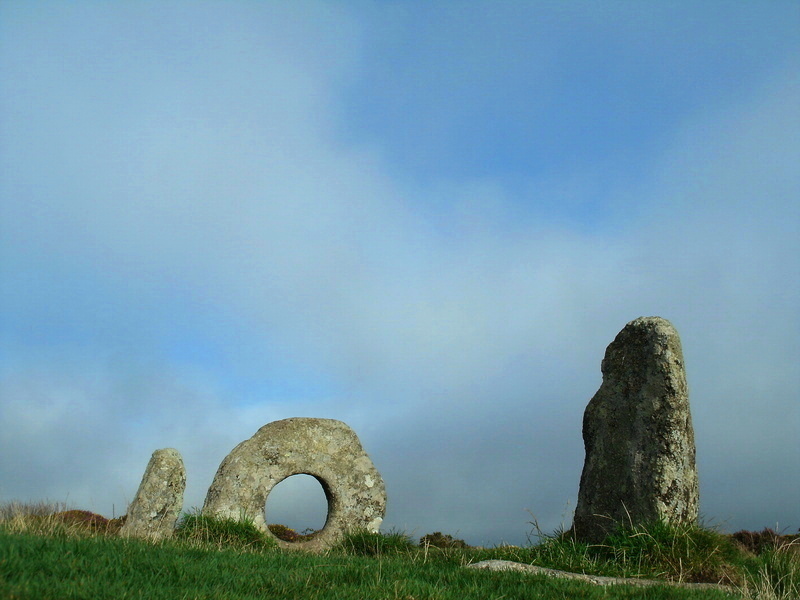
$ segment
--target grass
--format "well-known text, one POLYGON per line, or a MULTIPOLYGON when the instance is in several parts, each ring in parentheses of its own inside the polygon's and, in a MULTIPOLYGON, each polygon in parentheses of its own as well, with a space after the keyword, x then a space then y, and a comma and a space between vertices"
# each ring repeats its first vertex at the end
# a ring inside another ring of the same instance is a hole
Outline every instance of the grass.
POLYGON ((712 530, 693 525, 674 526, 663 523, 656 523, 650 526, 621 527, 598 548, 598 554, 618 565, 627 571, 688 582, 703 582, 714 581, 726 584, 742 584, 743 573, 751 559, 742 553, 730 538, 712 530))
MULTIPOLYGON (((184 515, 173 539, 157 542, 121 538, 92 518, 65 519, 66 508, 43 505, 0 506, 0 599, 67 598, 163 599, 218 598, 301 598, 320 599, 387 598, 408 600, 439 599, 557 598, 682 600, 731 598, 723 592, 666 587, 638 588, 627 586, 602 587, 511 572, 487 572, 464 568, 467 564, 488 559, 505 559, 570 571, 615 576, 640 576, 678 581, 726 581, 739 588, 739 596, 753 600, 787 600, 800 598, 800 554, 796 543, 775 544, 758 555, 745 551, 728 537, 703 528, 679 528, 656 524, 648 528, 622 528, 599 546, 576 543, 567 533, 541 537, 539 543, 524 547, 470 548, 455 544, 416 544, 402 532, 378 534, 359 531, 348 534, 337 547, 318 555, 278 550, 272 537, 266 536, 250 523, 212 519, 196 514, 184 515)), ((453 539, 438 532, 435 538, 453 539)))
POLYGON ((254 525, 252 521, 228 519, 220 519, 209 517, 195 512, 184 515, 176 529, 174 537, 177 541, 189 542, 201 547, 215 547, 219 549, 235 549, 241 551, 250 551, 254 552, 275 549, 277 545, 274 539, 266 535, 254 525))

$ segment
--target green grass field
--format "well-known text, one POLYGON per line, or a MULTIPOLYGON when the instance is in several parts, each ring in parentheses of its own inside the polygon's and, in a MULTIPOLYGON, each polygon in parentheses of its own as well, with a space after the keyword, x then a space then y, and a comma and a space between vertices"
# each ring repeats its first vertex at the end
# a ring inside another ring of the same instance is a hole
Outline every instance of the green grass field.
POLYGON ((117 537, 105 523, 60 518, 41 507, 17 507, 0 509, 0 597, 18 599, 190 599, 201 598, 262 599, 294 598, 323 599, 492 599, 637 598, 658 600, 743 597, 755 600, 796 599, 800 597, 800 555, 795 544, 774 545, 755 555, 735 545, 729 537, 701 528, 671 528, 660 524, 647 529, 623 531, 597 548, 575 543, 565 536, 545 536, 540 543, 523 548, 509 547, 478 549, 455 547, 448 536, 431 537, 452 547, 418 546, 402 533, 373 534, 358 532, 349 535, 339 547, 318 555, 278 550, 272 540, 246 524, 212 520, 187 514, 173 539, 156 543, 117 537), (519 573, 467 569, 466 565, 491 558, 511 560, 580 573, 690 581, 724 581, 737 590, 735 595, 719 591, 685 589, 666 585, 643 588, 624 585, 602 586, 519 573))

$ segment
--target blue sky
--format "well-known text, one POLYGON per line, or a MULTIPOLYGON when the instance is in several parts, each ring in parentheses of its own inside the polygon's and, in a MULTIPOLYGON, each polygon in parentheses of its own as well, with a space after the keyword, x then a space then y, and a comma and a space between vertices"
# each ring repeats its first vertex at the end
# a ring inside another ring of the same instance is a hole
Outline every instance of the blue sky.
MULTIPOLYGON (((215 470, 228 451, 267 422, 296 415, 342 419, 355 429, 388 484, 387 525, 420 535, 440 529, 479 544, 525 542, 532 512, 546 531, 571 522, 583 458, 581 413, 599 385, 603 350, 628 321, 647 314, 669 318, 681 333, 687 364, 701 481, 701 512, 724 529, 798 528, 800 346, 800 8, 797 3, 469 2, 168 2, 6 2, 0 12, 0 499, 63 501, 110 515, 131 501, 151 451, 165 446, 181 450, 189 469, 185 508, 200 506, 215 470)), ((321 489, 294 479, 268 502, 268 516, 301 528, 318 513, 321 489)))

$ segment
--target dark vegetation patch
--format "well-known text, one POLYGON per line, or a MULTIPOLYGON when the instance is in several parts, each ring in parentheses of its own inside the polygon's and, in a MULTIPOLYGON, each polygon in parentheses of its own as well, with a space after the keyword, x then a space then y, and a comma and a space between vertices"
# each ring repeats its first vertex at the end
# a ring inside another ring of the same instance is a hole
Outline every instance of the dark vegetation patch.
POLYGON ((287 542, 302 542, 311 540, 317 532, 316 530, 306 530, 302 533, 299 533, 293 529, 281 524, 269 524, 268 528, 271 533, 280 540, 287 542))
POLYGON ((93 533, 117 533, 119 529, 124 521, 124 517, 116 519, 110 520, 103 516, 93 512, 84 510, 68 510, 55 513, 53 518, 62 522, 67 525, 82 527, 93 533))
POLYGON ((800 534, 790 535, 783 535, 776 532, 770 528, 766 528, 759 532, 743 530, 737 532, 731 535, 731 539, 748 551, 756 555, 760 555, 767 551, 771 551, 781 547, 790 548, 796 552, 800 552, 800 534))
POLYGON ((469 547, 464 540, 455 538, 448 534, 444 534, 438 531, 433 533, 427 534, 420 538, 420 547, 453 548, 467 548, 469 547))

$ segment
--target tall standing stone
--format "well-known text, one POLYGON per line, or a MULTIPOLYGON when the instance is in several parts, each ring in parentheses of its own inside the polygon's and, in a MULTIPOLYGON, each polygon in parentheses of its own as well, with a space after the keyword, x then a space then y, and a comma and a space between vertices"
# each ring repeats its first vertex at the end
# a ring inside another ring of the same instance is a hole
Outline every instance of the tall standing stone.
POLYGON ((634 525, 664 520, 675 524, 694 523, 698 517, 698 481, 695 463, 695 446, 681 344, 678 333, 669 321, 658 317, 641 317, 627 324, 607 349, 602 364, 603 382, 586 408, 583 421, 583 436, 586 454, 572 531, 578 539, 595 543, 601 541, 617 524, 634 525))
POLYGON ((159 539, 172 536, 176 522, 182 508, 186 479, 185 467, 180 453, 173 448, 155 450, 150 460, 135 497, 128 509, 126 520, 120 531, 120 536, 159 539))

